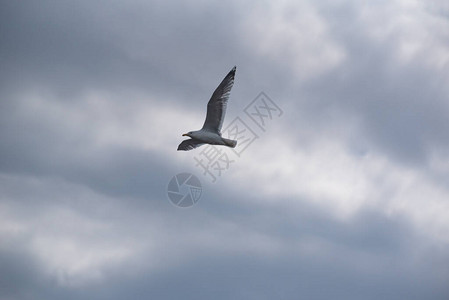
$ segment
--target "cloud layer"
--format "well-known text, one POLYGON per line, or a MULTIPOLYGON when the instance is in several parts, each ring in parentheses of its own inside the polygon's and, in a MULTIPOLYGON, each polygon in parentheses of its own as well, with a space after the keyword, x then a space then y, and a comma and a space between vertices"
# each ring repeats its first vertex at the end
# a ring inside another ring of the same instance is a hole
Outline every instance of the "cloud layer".
POLYGON ((449 8, 442 2, 398 1, 277 2, 261 4, 145 1, 69 2, 2 2, 0 12, 0 140, 0 299, 151 299, 274 299, 447 299, 449 295, 449 157, 448 88, 449 46, 447 42, 449 8), (224 126, 238 116, 260 91, 266 92, 284 111, 283 116, 272 121, 264 133, 250 122, 259 137, 213 185, 194 163, 196 152, 176 153, 181 133, 201 127, 206 103, 214 88, 234 64, 237 68, 236 83, 232 92, 224 126), (194 172, 203 183, 203 196, 197 205, 189 209, 178 209, 168 202, 165 189, 172 176, 181 172, 194 172))

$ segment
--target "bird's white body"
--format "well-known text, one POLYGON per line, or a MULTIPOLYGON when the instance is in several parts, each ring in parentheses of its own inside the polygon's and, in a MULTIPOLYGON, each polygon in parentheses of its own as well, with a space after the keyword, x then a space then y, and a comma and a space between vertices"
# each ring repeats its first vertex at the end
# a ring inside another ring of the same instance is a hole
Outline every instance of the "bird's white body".
POLYGON ((216 145, 226 145, 226 144, 223 140, 223 139, 219 134, 212 132, 211 132, 204 130, 197 130, 199 131, 194 131, 190 134, 189 135, 190 137, 196 139, 205 143, 216 145))
POLYGON ((234 148, 235 147, 237 143, 236 141, 224 138, 219 134, 206 130, 202 129, 197 131, 190 132, 186 135, 204 144, 219 145, 227 146, 230 147, 234 148))

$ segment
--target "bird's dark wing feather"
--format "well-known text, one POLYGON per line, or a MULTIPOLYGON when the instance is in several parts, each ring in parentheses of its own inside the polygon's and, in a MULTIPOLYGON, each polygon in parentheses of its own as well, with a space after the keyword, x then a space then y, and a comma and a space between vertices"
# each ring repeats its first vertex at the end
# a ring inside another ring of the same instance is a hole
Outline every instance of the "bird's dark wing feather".
POLYGON ((177 149, 179 152, 179 150, 186 151, 194 149, 204 144, 204 143, 196 139, 187 139, 180 143, 177 149))
POLYGON ((226 111, 227 104, 232 86, 233 86, 236 68, 235 66, 227 75, 216 89, 208 103, 207 110, 207 114, 205 122, 202 129, 220 134, 224 119, 226 111))

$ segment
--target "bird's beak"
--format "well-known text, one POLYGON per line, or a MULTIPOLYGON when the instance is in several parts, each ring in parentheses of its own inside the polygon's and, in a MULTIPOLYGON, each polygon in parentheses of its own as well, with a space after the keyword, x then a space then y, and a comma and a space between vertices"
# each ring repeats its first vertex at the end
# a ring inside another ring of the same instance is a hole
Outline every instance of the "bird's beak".
POLYGON ((182 136, 189 136, 186 134, 182 134, 182 136))

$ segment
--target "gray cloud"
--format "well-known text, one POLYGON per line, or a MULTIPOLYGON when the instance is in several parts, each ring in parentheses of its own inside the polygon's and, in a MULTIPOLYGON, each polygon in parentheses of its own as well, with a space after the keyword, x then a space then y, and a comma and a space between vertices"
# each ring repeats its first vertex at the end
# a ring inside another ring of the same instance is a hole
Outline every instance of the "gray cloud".
POLYGON ((447 147, 447 123, 444 117, 447 113, 445 87, 435 83, 441 82, 441 74, 428 71, 419 66, 419 62, 402 67, 392 68, 396 63, 391 56, 390 45, 383 45, 373 44, 362 40, 358 49, 361 53, 351 52, 351 60, 329 76, 323 77, 322 81, 316 81, 306 90, 316 103, 312 104, 319 109, 335 110, 344 117, 348 114, 355 116, 361 122, 360 135, 370 141, 370 146, 375 147, 377 151, 384 151, 395 160, 419 165, 426 164, 427 153, 432 147, 439 146, 447 147), (379 64, 378 61, 386 61, 390 64, 379 64))
MULTIPOLYGON (((157 206, 150 204, 153 211, 138 212, 143 206, 134 206, 121 201, 113 203, 108 198, 95 200, 92 196, 79 197, 77 189, 59 186, 60 192, 50 197, 46 185, 31 186, 22 181, 22 194, 15 197, 29 200, 14 211, 22 215, 26 206, 34 217, 14 215, 15 219, 36 228, 30 232, 36 238, 43 234, 53 236, 53 242, 47 246, 59 248, 58 241, 62 236, 93 252, 106 243, 103 255, 126 244, 135 250, 150 242, 144 251, 137 251, 131 259, 99 266, 101 280, 93 277, 90 283, 83 283, 80 287, 67 285, 79 276, 91 276, 88 270, 78 275, 65 268, 74 262, 69 258, 59 263, 66 275, 58 275, 58 284, 52 283, 52 274, 45 265, 32 260, 26 264, 10 252, 4 252, 2 258, 7 262, 4 269, 15 283, 6 290, 15 298, 28 299, 27 294, 55 297, 65 296, 76 299, 90 296, 94 299, 159 297, 168 298, 178 297, 225 298, 269 298, 276 297, 295 298, 298 293, 311 298, 325 298, 331 295, 338 299, 373 299, 380 296, 389 299, 412 297, 417 299, 430 295, 436 299, 444 299, 447 289, 439 279, 442 274, 435 273, 435 267, 447 260, 447 254, 441 253, 429 261, 429 253, 439 253, 432 248, 422 249, 423 238, 412 233, 407 222, 381 217, 375 212, 364 212, 348 223, 334 220, 319 209, 304 203, 299 215, 282 209, 244 206, 233 213, 221 213, 231 208, 224 196, 219 199, 204 198, 204 206, 190 213, 165 208, 154 211, 157 206), (52 206, 42 207, 44 197, 51 199, 52 206), (265 237, 275 249, 263 248, 269 245, 260 238, 265 237), (53 227, 64 216, 65 224, 53 227), (69 215, 62 215, 60 209, 71 211, 69 215), (59 199, 67 193, 72 199, 59 199), (212 203, 215 199, 219 204, 220 210, 212 203), (49 215, 47 210, 52 207, 53 212, 49 215)), ((31 242, 23 234, 18 241, 9 240, 11 248, 19 246, 25 250, 31 242)), ((73 259, 83 260, 87 257, 81 252, 73 252, 73 259)), ((17 191, 13 186, 2 190, 17 191)), ((9 208, 19 205, 11 201, 9 208)), ((31 260, 27 254, 24 261, 31 260)))
POLYGON ((400 3, 362 4, 346 1, 338 5, 284 2, 276 4, 245 5, 238 3, 125 2, 22 2, 2 2, 0 12, 0 61, 0 140, 0 299, 121 299, 125 298, 248 299, 295 299, 299 296, 310 299, 447 299, 449 279, 445 214, 448 168, 432 164, 435 155, 447 154, 447 93, 445 85, 444 33, 432 27, 435 22, 448 23, 442 14, 433 14, 421 6, 411 7, 400 3), (235 64, 238 68, 227 119, 238 116, 253 97, 264 89, 286 112, 217 184, 209 184, 187 152, 183 157, 175 151, 181 132, 189 124, 200 127, 205 104, 218 81, 235 64), (197 173, 205 186, 199 205, 187 210, 176 209, 166 200, 165 189, 169 179, 182 170, 197 173), (335 213, 338 202, 359 207, 346 214, 335 213), (334 144, 339 153, 330 150, 310 156, 307 151, 334 144), (362 188, 338 178, 338 174, 348 175, 349 181, 361 175, 362 188), (283 144, 269 144, 277 132, 286 138, 283 144), (311 164, 292 166, 299 157, 311 164), (254 156, 267 159, 253 166, 254 156), (413 16, 409 23, 395 16, 413 16), (276 145, 278 156, 269 151, 276 145), (336 165, 325 165, 334 158, 336 165), (359 164, 362 171, 352 173, 359 164), (340 166, 345 170, 332 174, 340 166))

